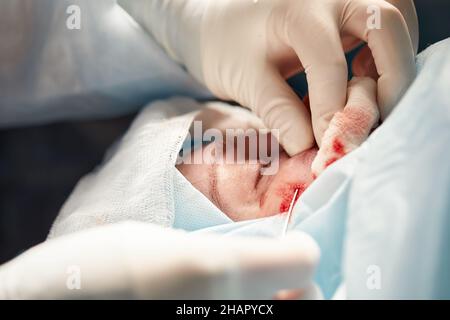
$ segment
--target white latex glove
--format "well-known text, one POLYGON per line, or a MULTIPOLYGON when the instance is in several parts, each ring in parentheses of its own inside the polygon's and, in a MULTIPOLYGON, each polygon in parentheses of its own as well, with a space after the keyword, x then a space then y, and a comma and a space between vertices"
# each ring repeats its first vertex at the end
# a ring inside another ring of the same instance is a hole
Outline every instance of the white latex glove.
POLYGON ((316 244, 309 236, 299 233, 293 233, 282 239, 236 238, 187 234, 182 232, 146 224, 132 223, 124 223, 89 230, 48 241, 28 251, 0 268, 0 299, 82 299, 97 298, 182 299, 270 299, 280 289, 308 288, 312 283, 313 272, 319 257, 319 250, 316 244), (75 289, 78 281, 73 279, 79 274, 81 290, 75 289))
MULTIPOLYGON (((383 118, 388 115, 414 78, 415 72, 413 40, 417 44, 417 35, 409 36, 408 24, 412 33, 416 32, 417 20, 412 0, 402 0, 399 9, 385 0, 136 0, 118 0, 120 4, 157 39, 172 57, 183 64, 218 97, 235 101, 250 108, 260 116, 268 128, 280 129, 280 142, 289 154, 293 155, 314 146, 316 140, 320 147, 323 134, 334 114, 343 109, 346 102, 348 71, 344 52, 352 48, 361 40, 367 42, 372 52, 379 75, 378 86, 378 100, 383 118), (309 111, 284 80, 301 71, 306 71, 310 93, 311 111, 309 111), (367 22, 372 13, 367 10, 372 4, 380 8, 381 28, 369 30, 367 22)), ((401 2, 392 0, 395 5, 401 2)))

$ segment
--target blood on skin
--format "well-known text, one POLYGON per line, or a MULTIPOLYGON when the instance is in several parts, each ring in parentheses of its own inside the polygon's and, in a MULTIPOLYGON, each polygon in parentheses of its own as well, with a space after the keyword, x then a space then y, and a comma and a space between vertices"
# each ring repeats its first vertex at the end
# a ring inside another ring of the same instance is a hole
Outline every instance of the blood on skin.
POLYGON ((297 189, 299 190, 294 201, 294 203, 298 200, 302 193, 307 189, 307 185, 303 183, 297 183, 293 184, 290 184, 280 189, 278 192, 282 199, 279 209, 280 213, 284 213, 288 211, 290 207, 292 200, 297 189))

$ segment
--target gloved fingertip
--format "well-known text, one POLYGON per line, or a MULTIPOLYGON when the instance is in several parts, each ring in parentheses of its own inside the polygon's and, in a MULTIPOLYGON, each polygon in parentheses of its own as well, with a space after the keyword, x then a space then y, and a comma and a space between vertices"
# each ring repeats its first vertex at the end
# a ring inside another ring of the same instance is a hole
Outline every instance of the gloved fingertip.
POLYGON ((331 112, 323 115, 321 117, 313 118, 313 127, 315 140, 320 149, 322 146, 325 133, 328 129, 331 121, 333 118, 335 114, 335 112, 331 112))
POLYGON ((377 81, 370 77, 364 77, 355 76, 349 81, 348 88, 347 106, 352 97, 351 95, 353 95, 355 90, 363 91, 363 92, 372 97, 372 95, 374 99, 375 97, 377 86, 377 81))
POLYGON ((305 135, 297 134, 296 130, 291 130, 280 137, 280 143, 288 155, 292 157, 313 147, 314 145, 314 140, 313 135, 305 137, 305 135))

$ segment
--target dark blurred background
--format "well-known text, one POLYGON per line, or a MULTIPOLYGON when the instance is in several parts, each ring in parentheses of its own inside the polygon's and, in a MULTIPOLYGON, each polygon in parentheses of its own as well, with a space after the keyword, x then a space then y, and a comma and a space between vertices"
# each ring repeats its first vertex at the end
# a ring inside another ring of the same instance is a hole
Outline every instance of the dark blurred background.
MULTIPOLYGON (((84 122, 73 122, 7 130, 0 130, 0 264, 10 259, 32 246, 45 240, 50 227, 60 208, 81 176, 91 171, 101 161, 105 150, 127 129, 134 116, 129 116, 112 120, 84 122)), ((450 36, 450 0, 416 0, 421 32, 420 51, 434 43, 450 36)))

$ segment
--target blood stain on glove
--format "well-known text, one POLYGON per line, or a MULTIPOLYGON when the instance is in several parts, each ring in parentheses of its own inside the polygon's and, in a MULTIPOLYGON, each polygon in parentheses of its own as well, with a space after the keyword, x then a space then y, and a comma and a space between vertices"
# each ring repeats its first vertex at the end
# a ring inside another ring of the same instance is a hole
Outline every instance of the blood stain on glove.
POLYGON ((333 140, 333 150, 336 154, 340 156, 344 156, 345 155, 345 151, 344 146, 340 140, 336 138, 336 139, 333 140))
POLYGON ((336 138, 333 140, 332 149, 335 156, 330 157, 326 162, 325 164, 325 168, 329 166, 340 159, 341 158, 345 156, 346 154, 345 148, 342 142, 337 138, 336 138))
POLYGON ((342 112, 336 113, 330 123, 330 125, 325 133, 322 141, 322 145, 315 159, 312 164, 312 169, 313 177, 316 178, 328 167, 361 145, 367 138, 374 127, 378 124, 379 118, 379 112, 377 108, 360 106, 356 107, 351 105, 344 108, 342 112))

